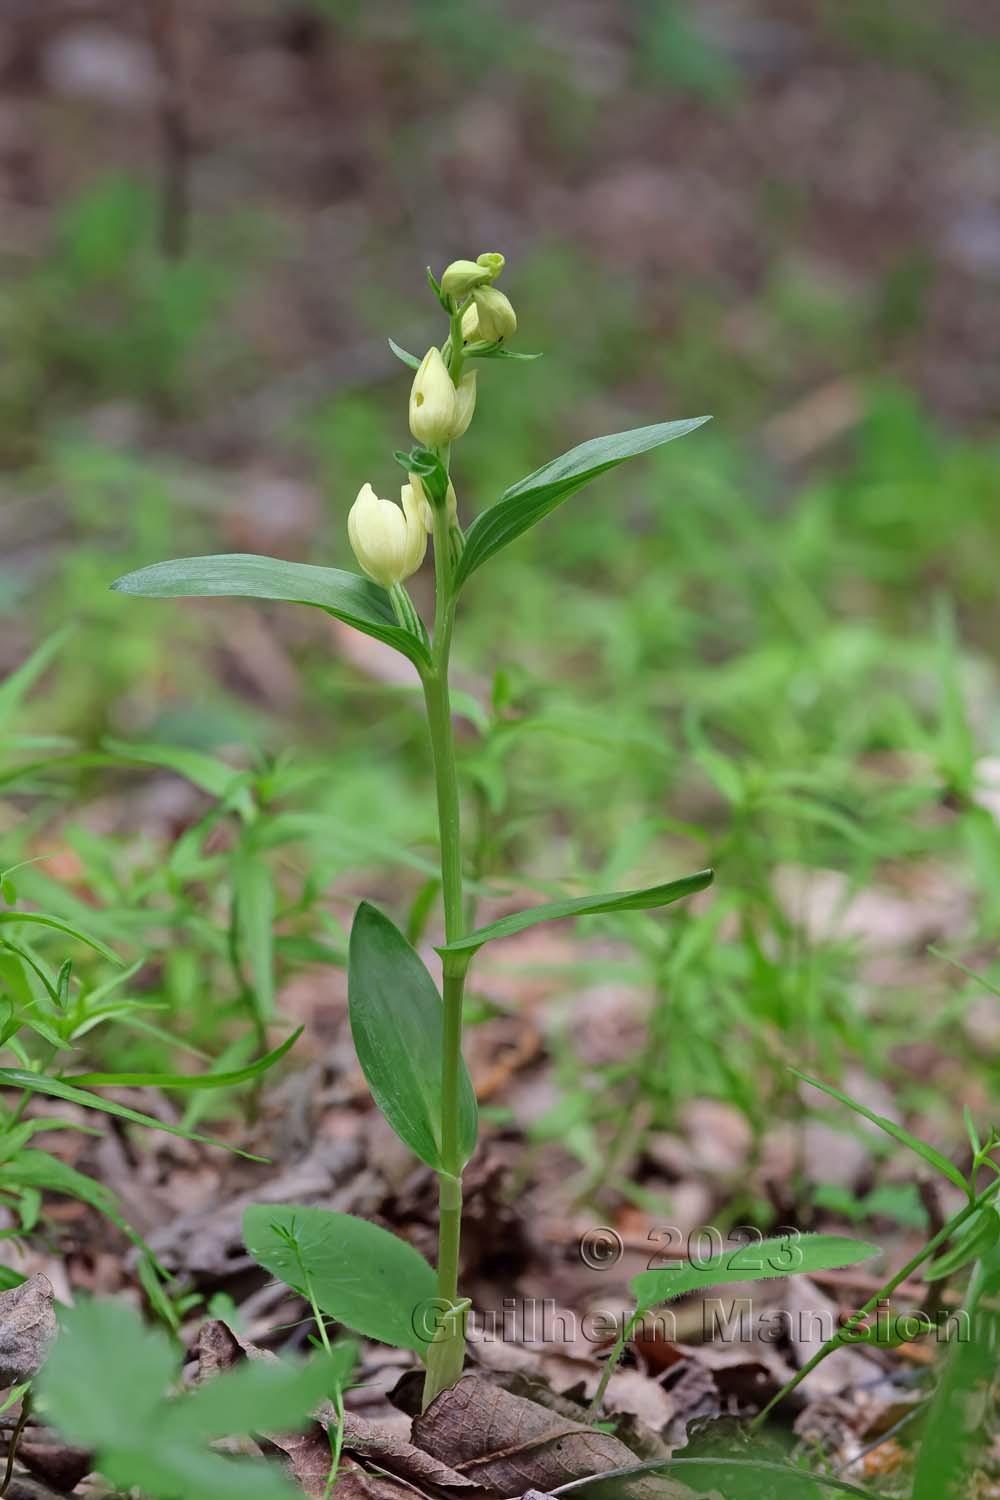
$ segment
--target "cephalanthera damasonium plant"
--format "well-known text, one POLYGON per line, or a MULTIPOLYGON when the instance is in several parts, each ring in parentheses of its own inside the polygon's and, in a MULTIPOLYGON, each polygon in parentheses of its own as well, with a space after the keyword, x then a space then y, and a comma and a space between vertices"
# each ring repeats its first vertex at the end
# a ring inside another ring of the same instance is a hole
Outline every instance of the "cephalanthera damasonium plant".
POLYGON ((396 1133, 439 1177, 439 1235, 436 1273, 411 1246, 365 1220, 315 1209, 258 1205, 248 1211, 244 1228, 249 1249, 264 1266, 310 1300, 317 1311, 375 1339, 415 1350, 426 1363, 425 1402, 458 1379, 464 1362, 464 1310, 458 1287, 463 1170, 476 1148, 477 1104, 462 1052, 463 991, 470 962, 484 944, 546 921, 574 915, 662 907, 709 885, 709 870, 645 889, 566 899, 530 908, 469 932, 464 919, 461 810, 449 692, 449 666, 458 601, 480 567, 597 475, 700 427, 706 417, 662 423, 587 441, 512 485, 464 531, 449 470, 452 446, 467 430, 477 409, 477 361, 532 359, 507 347, 517 325, 510 299, 494 285, 505 259, 492 253, 450 264, 439 281, 428 271, 429 282, 449 324, 444 342, 417 359, 391 343, 394 354, 415 371, 409 396, 409 426, 416 446, 393 455, 406 474, 399 505, 364 484, 347 517, 348 535, 363 574, 242 554, 172 560, 127 575, 113 586, 121 592, 150 597, 241 596, 314 605, 404 654, 416 667, 423 689, 436 783, 445 943, 441 946, 443 992, 394 922, 366 901, 354 918, 349 951, 349 1009, 358 1057, 377 1104, 396 1133), (429 537, 432 541, 437 597, 431 632, 418 614, 405 583, 424 562, 429 537))

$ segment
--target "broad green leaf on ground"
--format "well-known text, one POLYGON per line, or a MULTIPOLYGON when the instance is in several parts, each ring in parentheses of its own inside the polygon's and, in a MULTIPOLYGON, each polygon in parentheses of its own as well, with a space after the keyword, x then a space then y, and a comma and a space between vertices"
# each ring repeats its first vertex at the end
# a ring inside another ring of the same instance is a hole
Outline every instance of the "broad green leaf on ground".
POLYGON ((131 1073, 92 1073, 73 1076, 70 1081, 74 1086, 101 1087, 115 1086, 126 1087, 152 1086, 163 1088, 190 1090, 216 1089, 233 1087, 254 1079, 270 1069, 288 1053, 300 1036, 303 1029, 301 1025, 279 1045, 253 1062, 235 1070, 194 1074, 131 1073))
POLYGON ((398 624, 388 593, 369 579, 341 570, 247 554, 226 554, 215 556, 176 559, 154 564, 118 579, 111 587, 118 592, 150 598, 213 597, 241 597, 297 603, 318 607, 353 627, 396 648, 415 662, 428 665, 430 660, 426 645, 398 624))
POLYGON ((893 1121, 871 1111, 861 1104, 831 1086, 812 1077, 793 1067, 789 1070, 798 1078, 823 1092, 870 1122, 913 1152, 944 1175, 967 1196, 971 1196, 969 1186, 961 1171, 947 1158, 930 1144, 914 1136, 893 1121))
POLYGON ((276 901, 274 883, 269 867, 253 848, 241 843, 233 851, 231 862, 234 906, 233 917, 236 952, 245 969, 255 1014, 265 1024, 274 1018, 274 963, 273 940, 276 901))
POLYGON ((40 925, 60 932, 88 946, 110 961, 120 965, 124 962, 116 953, 100 940, 70 922, 48 913, 42 913, 18 911, 0 912, 0 925, 14 925, 21 923, 40 925))
POLYGON ((309 1421, 311 1410, 330 1392, 333 1373, 331 1360, 319 1358, 308 1364, 287 1364, 275 1360, 251 1359, 211 1379, 169 1405, 164 1417, 168 1435, 171 1430, 180 1445, 195 1440, 214 1441, 234 1434, 242 1435, 261 1430, 266 1425, 267 1431, 291 1431, 309 1421))
POLYGON ((175 1443, 171 1448, 148 1449, 129 1446, 107 1451, 101 1468, 119 1491, 136 1491, 157 1500, 177 1500, 178 1495, 190 1500, 302 1500, 302 1490, 287 1480, 276 1465, 253 1458, 232 1458, 206 1448, 186 1448, 175 1443))
MULTIPOLYGON (((358 908, 352 928, 349 951, 349 1011, 353 1038, 359 1061, 376 1103, 398 1136, 429 1166, 440 1169, 443 1006, 436 986, 418 954, 392 922, 375 907, 364 901, 358 908)), ((460 1065, 459 1104, 459 1144, 463 1166, 475 1148, 478 1124, 476 1098, 463 1061, 460 1065)))
POLYGON ((688 1261, 638 1273, 629 1284, 640 1310, 647 1310, 686 1294, 729 1283, 752 1281, 838 1268, 873 1258, 881 1253, 878 1246, 843 1236, 795 1233, 745 1245, 705 1259, 697 1265, 688 1261))
POLYGON ((711 418, 703 417, 658 424, 589 440, 562 455, 508 488, 497 502, 475 519, 467 533, 465 547, 455 575, 456 586, 460 586, 485 561, 547 515, 592 479, 630 458, 652 450, 701 426, 711 418))
POLYGON ((115 1445, 123 1435, 147 1431, 167 1390, 179 1372, 179 1356, 161 1328, 145 1328, 138 1312, 123 1301, 82 1301, 62 1313, 60 1334, 38 1381, 52 1421, 70 1442, 99 1450, 115 1445))
POLYGON ((0 1068, 0 1088, 9 1088, 40 1093, 121 1118, 135 1124, 161 1131, 204 1144, 217 1146, 249 1160, 260 1161, 265 1159, 242 1150, 224 1141, 185 1130, 63 1081, 35 1073, 27 1069, 0 1068))
POLYGON ((180 1376, 180 1355, 160 1329, 146 1330, 137 1312, 121 1301, 81 1302, 63 1314, 63 1330, 38 1381, 49 1421, 71 1442, 95 1451, 97 1467, 121 1490, 137 1489, 157 1500, 202 1500, 293 1500, 300 1493, 276 1466, 256 1459, 234 1458, 212 1451, 207 1444, 216 1439, 305 1426, 315 1405, 331 1391, 332 1374, 328 1360, 319 1357, 309 1363, 253 1362, 217 1376, 196 1390, 170 1395, 180 1376))
POLYGON ((541 904, 502 918, 437 949, 441 955, 472 953, 491 940, 508 937, 540 923, 569 917, 660 908, 702 890, 711 884, 714 877, 712 870, 705 870, 664 884, 637 890, 592 895, 541 904))
POLYGON ((244 1239, 249 1253, 269 1272, 302 1296, 313 1297, 324 1315, 363 1335, 398 1348, 409 1348, 423 1355, 428 1347, 422 1312, 436 1298, 436 1278, 429 1264, 412 1246, 374 1224, 351 1215, 307 1207, 259 1204, 248 1207, 244 1217, 244 1239))

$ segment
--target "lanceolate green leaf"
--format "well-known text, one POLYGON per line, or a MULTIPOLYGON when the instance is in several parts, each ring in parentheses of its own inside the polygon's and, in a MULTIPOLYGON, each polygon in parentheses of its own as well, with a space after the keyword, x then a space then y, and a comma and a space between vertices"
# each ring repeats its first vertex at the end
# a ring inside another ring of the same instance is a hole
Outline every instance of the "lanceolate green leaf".
POLYGON ((16 711, 34 683, 43 673, 65 643, 71 631, 70 626, 65 626, 40 644, 33 653, 0 684, 0 722, 4 721, 16 711))
POLYGON ((168 769, 185 778, 219 800, 233 798, 233 805, 245 816, 253 811, 252 793, 246 783, 248 773, 236 769, 216 758, 184 746, 132 743, 110 739, 104 742, 105 748, 116 758, 168 769))
POLYGON ((972 1493, 967 1483, 972 1472, 986 1467, 990 1425, 976 1418, 977 1404, 996 1379, 996 1352, 1000 1331, 1000 1319, 995 1300, 1000 1289, 1000 1246, 986 1253, 975 1267, 965 1299, 964 1314, 968 1316, 967 1330, 951 1339, 949 1353, 923 1426, 910 1500, 951 1500, 972 1493))
POLYGON ((151 1254, 142 1239, 123 1217, 116 1196, 97 1181, 50 1154, 33 1148, 21 1150, 12 1160, 3 1163, 0 1174, 6 1186, 29 1186, 74 1197, 94 1207, 113 1223, 138 1247, 151 1254))
POLYGON ((456 574, 456 586, 461 584, 485 561, 551 512, 560 504, 592 479, 632 457, 645 453, 694 430, 711 419, 707 416, 663 423, 593 439, 578 446, 508 488, 497 503, 477 517, 468 530, 465 547, 456 574))
POLYGON ((924 1280, 929 1282, 944 1279, 985 1256, 1000 1243, 1000 1216, 992 1206, 984 1206, 980 1211, 970 1230, 946 1251, 931 1262, 924 1272, 924 1280))
POLYGON ((424 1330, 428 1308, 436 1298, 436 1278, 429 1264, 411 1245, 374 1224, 350 1215, 315 1208, 284 1205, 256 1204, 247 1208, 244 1218, 244 1239, 250 1254, 274 1276, 303 1296, 314 1297, 321 1312, 359 1333, 395 1347, 412 1349, 423 1356, 429 1343, 424 1330))
POLYGON ((98 939, 69 922, 52 914, 18 911, 0 912, 0 925, 10 925, 22 923, 40 925, 60 932, 85 944, 113 963, 121 965, 123 961, 115 952, 98 939))
POLYGON ((877 1500, 872 1493, 840 1478, 812 1473, 798 1466, 769 1460, 720 1456, 679 1457, 648 1460, 597 1473, 590 1477, 573 1480, 551 1490, 554 1497, 577 1493, 592 1485, 608 1486, 609 1482, 647 1473, 693 1472, 701 1478, 701 1483, 727 1483, 727 1500, 758 1500, 763 1493, 773 1496, 775 1500, 819 1500, 820 1492, 828 1491, 858 1497, 862 1500, 877 1500), (761 1475, 770 1482, 765 1490, 759 1482, 761 1475), (790 1484, 775 1488, 776 1481, 787 1480, 790 1484))
POLYGON ((232 871, 234 904, 233 921, 236 952, 245 970, 255 1013, 264 1022, 270 1021, 274 1014, 274 960, 273 937, 275 906, 275 889, 270 869, 253 848, 244 843, 237 845, 232 854, 232 871))
POLYGON ((477 345, 473 344, 466 347, 465 351, 466 357, 507 360, 524 361, 530 362, 542 357, 540 353, 512 350, 498 343, 484 343, 477 345))
POLYGON ((387 592, 370 580, 346 571, 249 554, 227 554, 215 556, 176 559, 155 564, 119 578, 111 587, 117 591, 142 597, 165 598, 196 597, 242 597, 298 603, 318 607, 357 629, 396 648, 415 662, 430 663, 426 645, 398 624, 387 592))
MULTIPOLYGON (((440 1170, 443 1010, 437 987, 418 954, 391 921, 369 902, 360 904, 352 928, 349 951, 349 1013, 356 1052, 375 1101, 397 1135, 428 1165, 440 1170)), ((459 1140, 463 1165, 473 1153, 477 1133, 477 1109, 475 1095, 464 1062, 459 1063, 459 1140)))
POLYGON ((222 1140, 201 1135, 175 1126, 57 1079, 49 1078, 26 1069, 0 1068, 0 1088, 10 1088, 41 1093, 124 1119, 130 1122, 204 1144, 219 1146, 249 1160, 260 1161, 265 1159, 239 1149, 222 1140))
POLYGON ((415 356, 398 344, 390 337, 387 341, 392 352, 404 365, 414 370, 418 370, 421 362, 419 358, 415 356))
POLYGON ((881 1252, 876 1245, 836 1235, 793 1234, 742 1245, 732 1250, 707 1258, 696 1265, 690 1261, 642 1272, 633 1277, 630 1285, 639 1310, 647 1310, 686 1294, 723 1284, 745 1282, 838 1268, 875 1257, 881 1252))
POLYGON ((790 1071, 803 1081, 820 1090, 875 1125, 898 1142, 905 1146, 943 1174, 967 1196, 971 1197, 969 1185, 960 1170, 947 1158, 928 1143, 914 1136, 888 1118, 876 1114, 838 1090, 792 1067, 790 1071))
POLYGON ((577 916, 651 909, 662 907, 706 888, 713 881, 713 870, 707 869, 674 881, 644 889, 572 898, 540 905, 504 917, 437 949, 441 955, 473 953, 490 940, 508 937, 542 922, 577 916))
POLYGON ((233 1087, 256 1078, 271 1068, 289 1052, 301 1034, 303 1028, 299 1027, 277 1047, 243 1068, 224 1072, 208 1072, 197 1074, 125 1073, 93 1073, 73 1076, 71 1081, 74 1086, 103 1087, 115 1086, 124 1087, 151 1086, 187 1090, 219 1089, 233 1087))

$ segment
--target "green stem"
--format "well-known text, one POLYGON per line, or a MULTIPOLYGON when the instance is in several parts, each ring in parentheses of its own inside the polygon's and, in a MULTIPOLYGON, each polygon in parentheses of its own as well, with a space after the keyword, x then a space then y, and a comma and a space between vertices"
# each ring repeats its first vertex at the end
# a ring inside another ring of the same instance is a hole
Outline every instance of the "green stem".
POLYGON ((30 1389, 22 1396, 21 1411, 9 1442, 4 1473, 0 1486, 0 1497, 6 1494, 12 1478, 15 1459, 19 1443, 26 1427, 32 1410, 32 1395, 30 1389))
POLYGON ((645 1315, 646 1309, 638 1307, 627 1322, 605 1361, 597 1388, 584 1420, 588 1423, 593 1423, 599 1418, 604 1397, 610 1379, 635 1328, 645 1315))
MULTIPOLYGON (((434 512, 434 544, 437 592, 431 667, 422 673, 435 780, 440 839, 442 883, 446 941, 451 942, 462 936, 464 928, 460 806, 448 673, 454 609, 451 551, 447 515, 443 507, 434 512)), ((462 1207, 462 1163, 459 1136, 459 1087, 461 1072, 463 1004, 465 968, 446 964, 443 983, 441 1162, 439 1181, 438 1297, 450 1306, 457 1301, 462 1207)), ((425 1404, 460 1375, 464 1349, 463 1322, 453 1318, 442 1341, 450 1347, 429 1364, 424 1396, 425 1404)))
POLYGON ((450 313, 449 355, 448 366, 453 382, 457 386, 460 379, 464 362, 464 346, 461 329, 462 319, 462 309, 456 309, 450 313))

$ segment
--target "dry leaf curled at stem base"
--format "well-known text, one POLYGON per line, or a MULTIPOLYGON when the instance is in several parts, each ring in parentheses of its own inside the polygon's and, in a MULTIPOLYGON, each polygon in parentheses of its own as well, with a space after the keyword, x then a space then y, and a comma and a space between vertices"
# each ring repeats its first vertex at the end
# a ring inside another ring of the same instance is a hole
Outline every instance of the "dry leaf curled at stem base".
MULTIPOLYGON (((372 1421, 351 1412, 345 1412, 342 1452, 347 1458, 371 1463, 405 1485, 466 1492, 476 1487, 476 1481, 452 1470, 446 1463, 372 1421)), ((324 1497, 332 1458, 326 1424, 337 1420, 333 1407, 327 1404, 303 1433, 268 1435, 259 1440, 265 1448, 284 1455, 293 1475, 308 1496, 324 1497)), ((274 1360, 277 1356, 237 1337, 221 1319, 204 1324, 199 1335, 199 1379, 205 1379, 238 1365, 244 1358, 274 1360)), ((337 1482, 336 1493, 354 1492, 357 1500, 388 1500, 393 1487, 355 1466, 347 1468, 337 1482)))
MULTIPOLYGON (((535 1402, 513 1394, 495 1384, 467 1374, 452 1388, 441 1393, 413 1423, 413 1440, 419 1447, 500 1497, 522 1496, 529 1490, 549 1492, 574 1479, 589 1477, 636 1462, 636 1456, 616 1438, 562 1417, 535 1402)), ((668 1479, 644 1475, 621 1482, 618 1492, 629 1500, 688 1500, 691 1491, 668 1479)))

